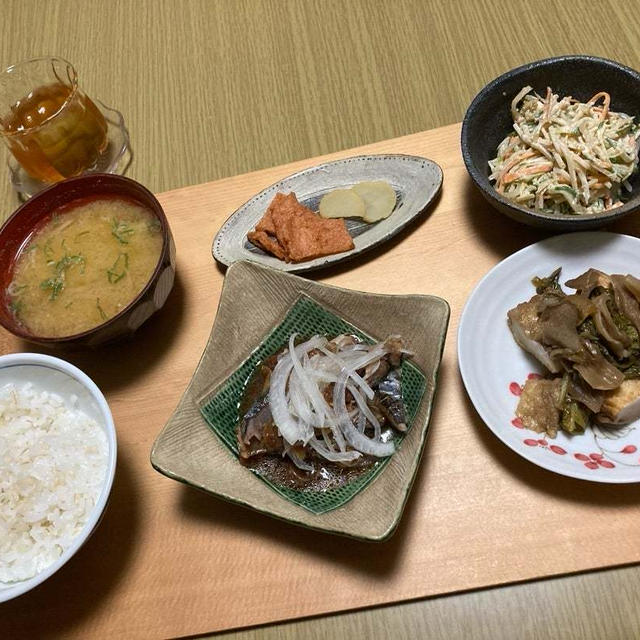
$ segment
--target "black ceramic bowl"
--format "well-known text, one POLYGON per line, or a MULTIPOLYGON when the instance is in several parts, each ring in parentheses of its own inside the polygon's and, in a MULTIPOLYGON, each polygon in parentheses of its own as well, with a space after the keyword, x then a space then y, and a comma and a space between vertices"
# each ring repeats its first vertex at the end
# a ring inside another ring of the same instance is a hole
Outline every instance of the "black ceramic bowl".
POLYGON ((94 347, 131 335, 153 314, 163 306, 173 286, 175 273, 175 244, 165 215, 159 202, 144 186, 128 178, 110 174, 87 174, 82 176, 64 180, 38 193, 16 210, 0 229, 0 325, 15 335, 29 341, 49 346, 62 348, 87 346, 94 347), (79 334, 59 337, 45 337, 36 335, 27 330, 16 318, 10 308, 7 288, 11 280, 16 259, 21 249, 33 234, 50 218, 56 209, 90 198, 109 197, 115 196, 139 204, 153 214, 160 224, 163 237, 163 245, 157 265, 148 282, 136 297, 116 315, 96 326, 79 334))
POLYGON ((598 92, 605 91, 611 95, 611 110, 635 116, 640 122, 640 74, 632 69, 610 60, 585 55, 571 55, 537 61, 511 70, 492 81, 474 98, 465 115, 462 128, 461 143, 463 158, 469 174, 486 199, 496 208, 510 217, 526 224, 558 230, 582 230, 601 226, 640 209, 640 180, 636 176, 631 182, 633 190, 626 198, 625 204, 610 211, 588 216, 571 216, 556 214, 544 214, 515 204, 498 194, 489 180, 489 160, 495 157, 498 145, 512 129, 511 101, 522 88, 529 85, 542 96, 548 87, 561 96, 570 95, 585 102, 598 92))

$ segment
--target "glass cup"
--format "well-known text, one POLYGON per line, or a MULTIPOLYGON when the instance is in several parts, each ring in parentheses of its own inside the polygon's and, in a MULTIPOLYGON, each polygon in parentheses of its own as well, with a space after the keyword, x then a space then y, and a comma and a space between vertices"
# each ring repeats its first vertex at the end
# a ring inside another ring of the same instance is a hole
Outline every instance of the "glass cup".
POLYGON ((91 99, 79 89, 76 70, 69 62, 57 57, 42 57, 15 64, 0 72, 0 133, 12 154, 29 176, 45 183, 51 183, 80 174, 95 167, 108 144, 107 123, 104 116, 91 99))

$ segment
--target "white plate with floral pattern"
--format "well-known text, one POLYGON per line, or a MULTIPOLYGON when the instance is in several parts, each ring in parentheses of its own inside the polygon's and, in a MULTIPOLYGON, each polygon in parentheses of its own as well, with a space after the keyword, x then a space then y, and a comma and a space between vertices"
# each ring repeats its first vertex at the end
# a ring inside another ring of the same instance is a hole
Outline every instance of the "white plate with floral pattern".
POLYGON ((552 237, 522 249, 496 265, 477 285, 468 299, 461 317, 458 336, 458 355, 460 370, 467 392, 479 415, 496 436, 517 453, 540 467, 570 477, 605 483, 625 483, 640 482, 640 420, 620 427, 590 427, 584 434, 571 436, 561 432, 553 439, 524 428, 515 413, 522 386, 528 377, 542 375, 545 368, 516 344, 507 325, 507 311, 519 303, 530 299, 535 292, 531 279, 536 276, 548 276, 555 268, 562 267, 561 284, 593 267, 608 273, 629 273, 640 278, 640 239, 619 234, 600 232, 581 232, 552 237))

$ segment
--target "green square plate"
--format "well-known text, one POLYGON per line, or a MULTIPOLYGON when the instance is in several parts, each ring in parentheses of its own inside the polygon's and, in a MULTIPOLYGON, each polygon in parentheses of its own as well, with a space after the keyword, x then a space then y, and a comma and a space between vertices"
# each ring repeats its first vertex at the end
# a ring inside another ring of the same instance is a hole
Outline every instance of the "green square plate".
POLYGON ((448 324, 449 308, 445 301, 437 297, 412 295, 395 296, 363 293, 327 286, 250 262, 237 262, 228 269, 213 330, 198 367, 177 408, 153 446, 151 460, 154 467, 167 476, 258 511, 305 526, 362 539, 380 541, 389 537, 397 525, 418 467, 425 441, 436 385, 436 379, 448 324), (292 330, 302 333, 335 333, 347 330, 357 333, 366 339, 382 339, 391 334, 401 334, 415 357, 403 367, 403 392, 411 427, 395 454, 353 483, 324 496, 317 493, 287 490, 267 483, 237 461, 234 427, 237 416, 237 403, 244 383, 254 364, 282 346, 292 330))
MULTIPOLYGON (((208 424, 237 459, 239 455, 236 438, 236 429, 239 418, 238 410, 247 380, 259 362, 278 352, 288 344, 289 336, 293 333, 309 337, 315 334, 334 336, 344 333, 358 336, 365 341, 371 343, 375 341, 307 296, 303 293, 288 311, 283 321, 267 335, 256 350, 232 373, 230 377, 200 401, 201 412, 208 424)), ((321 514, 344 505, 367 486, 385 467, 391 458, 384 458, 374 464, 370 470, 343 486, 325 491, 301 491, 275 484, 263 477, 263 481, 282 496, 316 514, 321 514)), ((402 367, 402 392, 408 426, 412 426, 421 399, 426 389, 426 377, 412 362, 405 360, 402 367)), ((397 434, 394 441, 398 449, 401 445, 404 436, 397 434)))

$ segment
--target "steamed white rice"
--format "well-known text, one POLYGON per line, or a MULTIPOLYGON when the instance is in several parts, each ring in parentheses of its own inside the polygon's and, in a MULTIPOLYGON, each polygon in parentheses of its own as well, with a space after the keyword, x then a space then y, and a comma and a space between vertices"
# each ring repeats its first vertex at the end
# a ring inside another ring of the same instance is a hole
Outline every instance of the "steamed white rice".
POLYGON ((53 563, 72 542, 84 526, 99 496, 107 469, 108 447, 105 433, 95 421, 76 408, 77 398, 73 397, 67 402, 60 396, 36 388, 29 384, 18 386, 11 384, 0 389, 0 582, 10 583, 31 578, 53 563))

